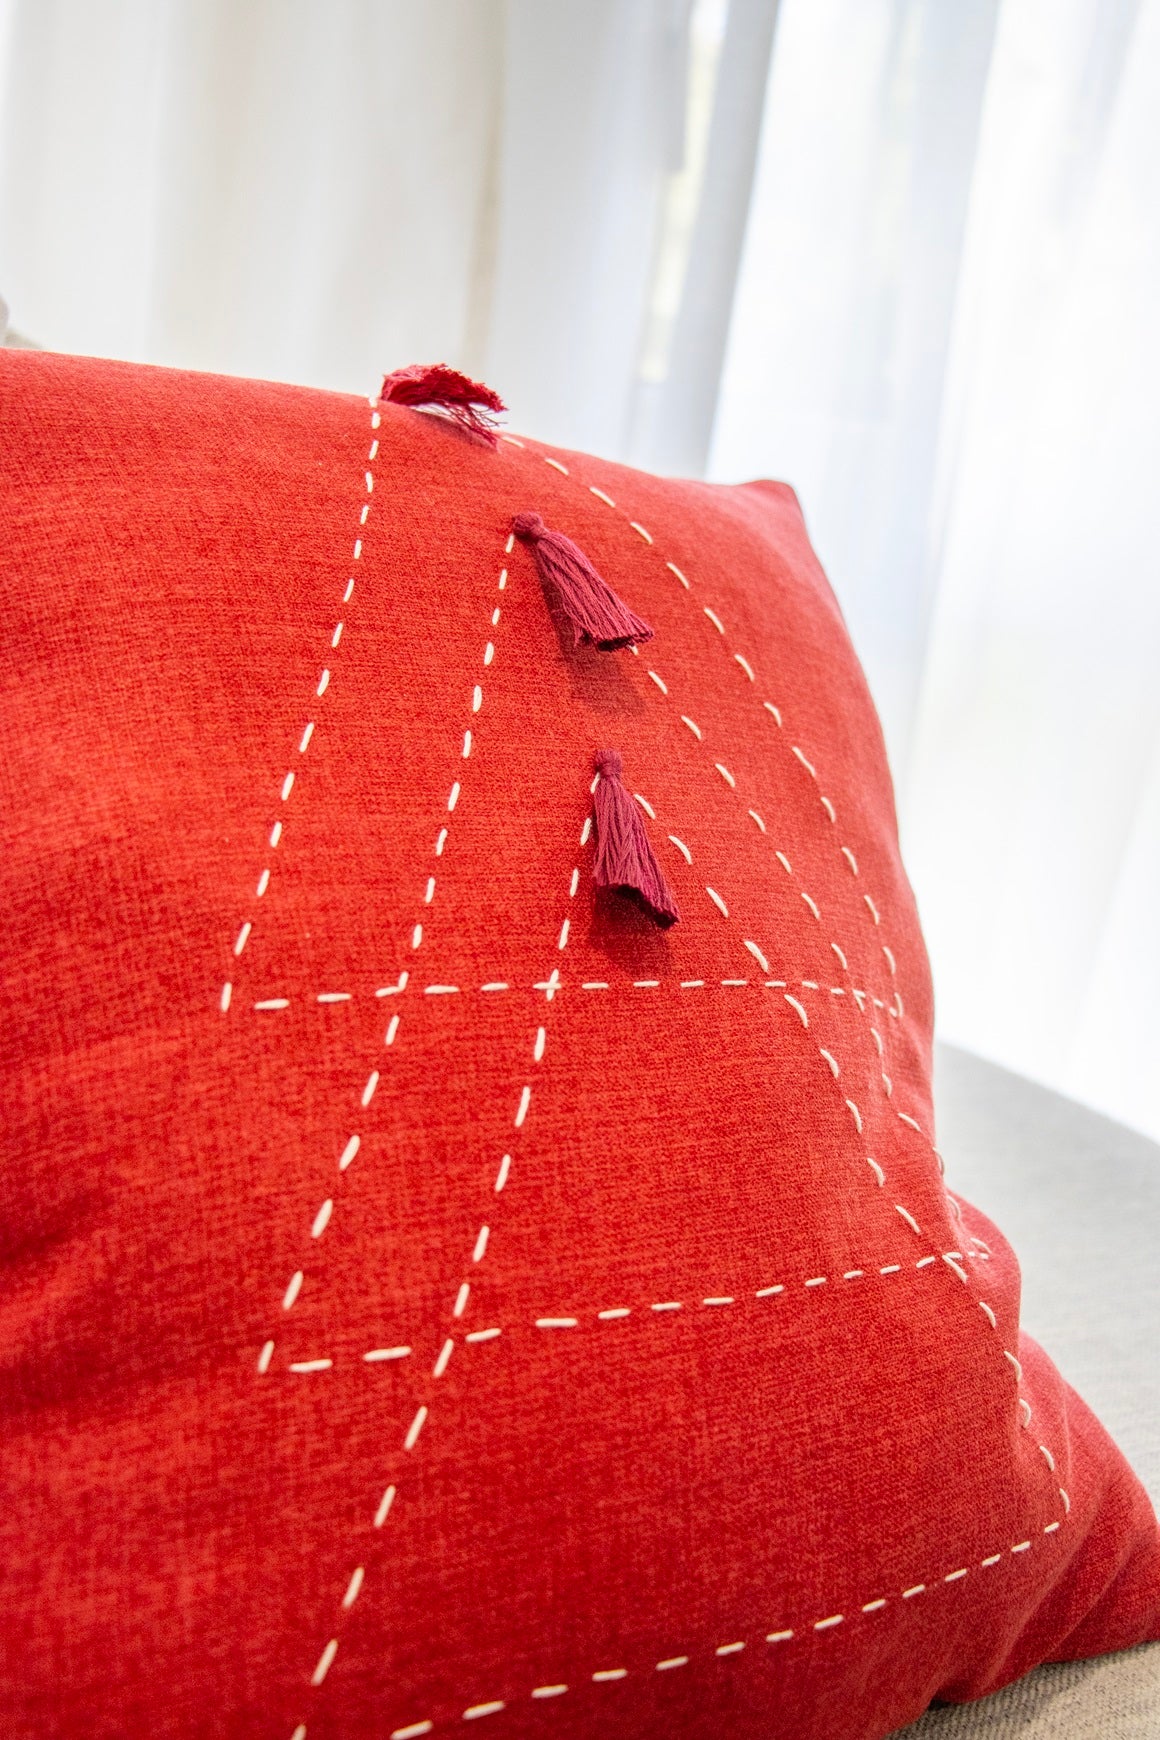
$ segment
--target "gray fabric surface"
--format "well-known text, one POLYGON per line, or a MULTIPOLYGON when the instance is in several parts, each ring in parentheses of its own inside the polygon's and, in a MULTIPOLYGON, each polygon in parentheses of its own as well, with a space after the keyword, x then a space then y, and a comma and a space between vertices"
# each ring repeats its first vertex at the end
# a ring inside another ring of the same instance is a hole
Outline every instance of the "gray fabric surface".
MULTIPOLYGON (((969 1054, 943 1046, 936 1062, 936 1109, 948 1182, 997 1222, 1019 1255, 1024 1279, 1023 1322, 1115 1437, 1154 1500, 1160 1504, 1160 1270, 1154 1249, 1160 1220, 1160 1146, 1110 1120, 969 1054)), ((1115 1656, 1045 1667, 1004 1691, 974 1704, 932 1711, 902 1732, 910 1740, 1160 1740, 1160 1643, 1115 1656)))
POLYGON ((1090 1661, 1049 1665, 1040 1669, 1000 1693, 972 1704, 935 1710, 902 1732, 907 1740, 1037 1740, 1155 1740, 1160 1733, 1160 1643, 1090 1661))
POLYGON ((1160 1230, 1160 1146, 1090 1110, 967 1053, 940 1046, 936 1066, 936 1116, 949 1183, 995 1220, 1016 1250, 1024 1277, 1022 1321, 1109 1430, 1153 1497, 1160 1505, 1160 1265, 1157 1261, 1157 1235, 1160 1230))

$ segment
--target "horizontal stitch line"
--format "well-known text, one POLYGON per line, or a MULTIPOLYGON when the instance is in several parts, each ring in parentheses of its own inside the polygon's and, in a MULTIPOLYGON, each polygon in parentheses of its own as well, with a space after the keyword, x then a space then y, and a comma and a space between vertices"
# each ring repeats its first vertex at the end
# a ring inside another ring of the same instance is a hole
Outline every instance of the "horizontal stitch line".
MULTIPOLYGON (((431 1721, 422 1721, 391 1730, 391 1740, 417 1740, 432 1730, 431 1721)), ((595 1670, 589 1677, 592 1684, 608 1684, 622 1681, 628 1677, 628 1668, 617 1667, 595 1670)), ((504 1700, 491 1700, 468 1706, 464 1713, 465 1720, 500 1711, 507 1707, 504 1700)), ((534 1687, 529 1694, 532 1699, 547 1699, 566 1694, 569 1688, 566 1682, 561 1681, 534 1687)), ((812 1621, 807 1628, 814 1633, 821 1633, 845 1624, 846 1614, 839 1612, 812 1621)), ((315 1685, 321 1682, 337 1651, 337 1641, 332 1639, 326 1646, 312 1680, 315 1685)), ((659 1658, 654 1665, 654 1672, 667 1672, 688 1665, 690 1656, 682 1653, 659 1658)), ((746 1651, 746 1639, 716 1645, 713 1654, 720 1658, 738 1655, 746 1651)), ((790 1642, 800 1635, 792 1626, 764 1633, 767 1644, 790 1642)), ((861 1604, 860 1613, 868 1617, 885 1609, 889 1603, 886 1597, 880 1595, 861 1604)), ((959 1567, 942 1575, 943 1586, 963 1581, 969 1575, 967 1567, 959 1567)), ((901 1591, 901 1599, 914 1599, 928 1590, 926 1582, 918 1582, 901 1591)), ((357 1594, 362 1579, 360 1566, 352 1576, 344 1606, 357 1594)), ((990 1567, 1001 1562, 1002 1555, 997 1553, 982 1559, 981 1566, 990 1567)), ((1032 1543, 1028 1540, 1015 1544, 1011 1552, 1029 1551, 1032 1543)), ((300 1726, 292 1740, 305 1740, 305 1728, 300 1726)), ((1057 1521, 1045 1526, 1044 1534, 1057 1530, 1060 1525, 1057 1521)), ((388 1496, 393 1495, 394 1487, 388 1489, 388 1496)))
MULTIPOLYGON (((622 1305, 605 1307, 579 1315, 543 1314, 527 1320, 523 1326, 543 1331, 568 1330, 612 1322, 621 1322, 638 1310, 661 1314, 683 1311, 689 1301, 668 1299, 637 1307, 622 1305)), ((744 1305, 749 1298, 758 1301, 784 1294, 788 1287, 784 1281, 757 1288, 751 1295, 735 1294, 701 1295, 696 1301, 704 1308, 722 1308, 744 1305)), ((396 1361, 410 1356, 413 1351, 411 1345, 401 1344, 389 1347, 368 1350, 360 1356, 362 1363, 370 1364, 396 1361)), ((844 1272, 843 1279, 864 1278, 875 1272, 883 1277, 903 1272, 903 1264, 889 1264, 872 1271, 856 1269, 844 1272)), ((499 1337, 504 1331, 500 1325, 469 1332, 464 1337, 465 1342, 474 1344, 499 1337)), ((804 1288, 815 1289, 828 1285, 829 1276, 822 1274, 799 1278, 804 1288)), ((486 1249, 488 1228, 483 1227, 476 1242, 476 1250, 486 1249)), ((335 1360, 309 1361, 309 1370, 332 1366, 335 1360)), ((465 1282, 461 1291, 465 1301, 470 1289, 465 1282)), ((653 1320, 642 1315, 642 1323, 653 1320)), ((300 1273, 294 1280, 301 1282, 300 1273)))
MULTIPOLYGON (((596 988, 625 992, 646 986, 670 990, 707 987, 715 984, 748 985, 755 989, 762 988, 757 981, 737 979, 685 979, 664 978, 651 980, 577 981, 558 980, 552 989, 558 993, 579 989, 596 988)), ((425 995, 524 993, 543 990, 543 982, 519 983, 508 980, 490 980, 477 985, 461 985, 437 982, 415 988, 425 995)), ((379 987, 372 991, 337 991, 301 994, 300 1001, 308 1005, 331 1006, 360 1000, 364 997, 381 998, 400 995, 409 987, 410 973, 403 972, 397 985, 379 987)), ((291 1007, 297 999, 280 995, 256 999, 249 1007, 256 1012, 280 1011, 291 1007)), ((829 997, 846 996, 846 987, 825 985, 819 981, 797 981, 798 988, 829 997)), ((768 971, 768 963, 749 938, 742 942, 768 971)), ((786 980, 764 980, 764 989, 785 989, 786 980)), ((678 836, 668 835, 668 839, 684 854, 690 850, 678 836)), ((865 997, 865 992, 856 989, 851 993, 856 1000, 865 997)), ((798 1010, 802 1007, 798 999, 787 997, 798 1010)), ((686 861, 693 862, 691 852, 686 861)))

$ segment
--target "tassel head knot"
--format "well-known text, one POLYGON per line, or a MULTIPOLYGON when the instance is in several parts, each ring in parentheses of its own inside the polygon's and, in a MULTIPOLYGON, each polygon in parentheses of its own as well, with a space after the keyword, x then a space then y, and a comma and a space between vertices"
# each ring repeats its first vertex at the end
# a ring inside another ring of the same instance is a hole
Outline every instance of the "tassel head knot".
POLYGON ((545 533, 546 528, 541 516, 533 512, 523 512, 513 517, 512 526, 513 533, 523 541, 536 542, 545 533))

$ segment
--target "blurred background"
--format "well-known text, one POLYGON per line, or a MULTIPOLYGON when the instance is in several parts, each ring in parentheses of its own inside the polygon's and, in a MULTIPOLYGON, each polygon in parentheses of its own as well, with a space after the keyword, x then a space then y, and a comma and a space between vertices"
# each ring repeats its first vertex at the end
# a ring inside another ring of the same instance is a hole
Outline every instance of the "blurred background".
POLYGON ((941 1035, 1160 1135, 1160 0, 101 0, 0 0, 0 284, 20 343, 368 392, 394 366, 442 359, 493 384, 512 406, 511 427, 653 469, 728 481, 763 475, 792 481, 849 622, 886 726, 906 851, 934 962, 941 1035))

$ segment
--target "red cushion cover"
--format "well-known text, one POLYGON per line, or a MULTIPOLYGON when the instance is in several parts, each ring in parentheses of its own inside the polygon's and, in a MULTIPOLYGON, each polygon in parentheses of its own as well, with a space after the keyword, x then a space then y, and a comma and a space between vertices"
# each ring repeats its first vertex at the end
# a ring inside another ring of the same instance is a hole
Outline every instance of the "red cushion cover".
POLYGON ((1112 1650, 1160 1634, 1160 1550, 1148 1499, 1098 1423, 1018 1327, 1019 1269, 983 1215, 945 1195, 931 1138, 931 989, 914 904, 901 866, 881 736, 859 668, 789 488, 668 482, 528 442, 492 450, 421 412, 284 387, 19 352, 3 356, 4 1053, 0 1308, 0 1706, 6 1735, 362 1737, 457 1731, 466 1715, 500 1736, 879 1737, 941 1698, 977 1697, 1044 1660, 1112 1650), (527 509, 569 534, 657 635, 637 656, 572 650, 509 523, 527 509), (619 748, 683 918, 666 933, 618 896, 594 895, 585 825, 596 749, 619 748))

